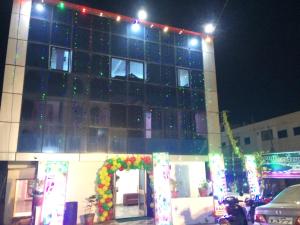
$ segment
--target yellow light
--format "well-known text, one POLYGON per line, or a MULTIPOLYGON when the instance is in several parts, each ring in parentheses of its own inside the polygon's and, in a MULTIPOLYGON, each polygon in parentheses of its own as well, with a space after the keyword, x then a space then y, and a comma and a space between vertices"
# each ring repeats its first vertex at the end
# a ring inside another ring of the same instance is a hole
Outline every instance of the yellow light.
POLYGON ((166 32, 168 32, 169 28, 167 27, 168 26, 164 27, 163 31, 166 32))
POLYGON ((116 20, 118 23, 121 19, 121 16, 117 16, 116 20))
POLYGON ((210 43, 212 42, 212 38, 208 36, 205 38, 206 43, 207 42, 210 43))

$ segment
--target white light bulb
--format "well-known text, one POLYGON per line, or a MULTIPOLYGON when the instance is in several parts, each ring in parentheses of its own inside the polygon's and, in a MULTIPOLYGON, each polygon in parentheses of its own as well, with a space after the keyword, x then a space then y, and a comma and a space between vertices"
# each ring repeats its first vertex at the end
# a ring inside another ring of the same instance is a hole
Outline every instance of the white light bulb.
POLYGON ((208 34, 212 34, 215 30, 215 25, 214 25, 211 23, 207 24, 204 26, 204 32, 208 34))
POLYGON ((140 24, 136 23, 135 23, 131 25, 131 28, 133 32, 138 32, 140 29, 140 24))
POLYGON ((194 47, 198 45, 198 39, 194 38, 192 38, 189 42, 190 46, 193 46, 194 47))
POLYGON ((43 12, 44 10, 44 5, 40 3, 38 3, 35 5, 35 9, 39 12, 43 12))
POLYGON ((138 11, 138 18, 141 20, 146 20, 147 18, 147 12, 144 10, 142 9, 138 11))

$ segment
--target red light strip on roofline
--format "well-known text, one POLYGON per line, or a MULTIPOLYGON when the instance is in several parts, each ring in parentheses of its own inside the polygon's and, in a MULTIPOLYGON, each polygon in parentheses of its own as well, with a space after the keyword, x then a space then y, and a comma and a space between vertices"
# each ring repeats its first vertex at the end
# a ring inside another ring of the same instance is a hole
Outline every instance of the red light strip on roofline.
MULTIPOLYGON (((118 20, 125 21, 130 23, 134 23, 137 19, 115 13, 110 12, 103 10, 96 9, 68 2, 63 2, 65 6, 66 7, 71 9, 76 10, 82 13, 92 14, 93 15, 105 17, 117 20, 117 18, 121 18, 118 20)), ((213 36, 204 34, 205 33, 191 31, 166 25, 155 23, 153 23, 149 21, 142 20, 138 20, 140 23, 150 27, 151 28, 158 28, 164 31, 165 30, 180 34, 186 34, 190 35, 199 36, 203 38, 213 38, 211 37, 213 36)), ((58 4, 63 1, 55 0, 44 0, 45 3, 54 4, 52 5, 58 4)))

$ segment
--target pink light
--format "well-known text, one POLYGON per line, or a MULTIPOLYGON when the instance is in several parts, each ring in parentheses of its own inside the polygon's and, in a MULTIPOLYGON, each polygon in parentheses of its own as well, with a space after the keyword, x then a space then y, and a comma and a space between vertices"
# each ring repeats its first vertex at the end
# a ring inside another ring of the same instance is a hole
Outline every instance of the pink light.
POLYGON ((86 13, 87 9, 86 11, 86 8, 82 8, 82 13, 86 13))

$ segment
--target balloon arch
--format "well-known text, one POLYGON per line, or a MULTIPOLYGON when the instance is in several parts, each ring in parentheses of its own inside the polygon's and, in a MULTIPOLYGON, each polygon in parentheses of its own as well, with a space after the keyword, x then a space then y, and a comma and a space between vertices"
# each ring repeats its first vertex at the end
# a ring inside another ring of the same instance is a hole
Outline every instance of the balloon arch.
MULTIPOLYGON (((112 179, 114 173, 119 170, 121 171, 125 170, 136 169, 142 169, 146 171, 149 175, 150 179, 150 185, 153 189, 152 159, 151 156, 142 156, 139 155, 135 156, 120 156, 108 159, 98 171, 97 174, 97 179, 96 181, 97 185, 96 189, 97 195, 97 206, 98 220, 102 222, 113 219, 113 194, 112 190, 113 186, 112 179)), ((153 203, 150 204, 153 205, 153 203)))

